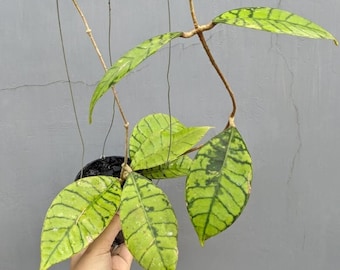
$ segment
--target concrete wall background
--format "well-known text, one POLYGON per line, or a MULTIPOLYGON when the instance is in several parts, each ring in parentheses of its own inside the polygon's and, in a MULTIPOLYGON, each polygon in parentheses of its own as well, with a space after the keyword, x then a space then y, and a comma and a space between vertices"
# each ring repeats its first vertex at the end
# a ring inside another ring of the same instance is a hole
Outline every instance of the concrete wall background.
MULTIPOLYGON (((339 92, 340 76, 340 50, 329 41, 320 41, 276 35, 221 25, 206 34, 213 53, 236 93, 239 109, 236 122, 247 143, 253 158, 254 168, 253 192, 245 211, 233 226, 219 237, 209 240, 204 249, 200 247, 186 213, 183 196, 183 179, 159 184, 168 194, 175 208, 180 228, 180 256, 178 269, 298 269, 336 269, 339 263, 340 237, 340 205, 338 170, 340 158, 339 92)), ((57 22, 55 1, 39 1, 1 0, 0 5, 0 172, 0 203, 1 219, 0 270, 38 269, 40 257, 39 252, 40 232, 45 213, 54 196, 75 177, 81 165, 81 145, 76 126, 63 63, 57 22)), ((230 104, 222 86, 197 41, 194 37, 190 40, 178 40, 173 43, 171 68, 172 114, 188 125, 215 125, 217 133, 224 125, 230 109, 230 104)), ((85 142, 85 163, 98 158, 110 120, 112 98, 109 94, 96 106, 93 125, 87 125, 88 102, 95 86, 103 72, 71 1, 60 1, 61 17, 69 66, 80 123, 85 142)), ((153 112, 167 112, 167 87, 166 83, 167 49, 164 49, 144 63, 117 86, 132 127, 140 117, 153 112)), ((168 30, 166 1, 113 1, 112 39, 114 59, 143 40, 168 30)), ((335 0, 295 1, 199 1, 196 5, 199 21, 204 24, 222 11, 242 6, 256 6, 269 5, 292 11, 315 21, 340 38, 339 21, 340 2, 335 0)), ((108 61, 107 28, 107 1, 80 1, 104 56, 108 61)), ((187 1, 172 1, 172 30, 192 30, 187 1)), ((123 129, 118 116, 106 149, 106 155, 123 153, 123 129)), ((67 263, 61 263, 52 269, 67 269, 67 263)))

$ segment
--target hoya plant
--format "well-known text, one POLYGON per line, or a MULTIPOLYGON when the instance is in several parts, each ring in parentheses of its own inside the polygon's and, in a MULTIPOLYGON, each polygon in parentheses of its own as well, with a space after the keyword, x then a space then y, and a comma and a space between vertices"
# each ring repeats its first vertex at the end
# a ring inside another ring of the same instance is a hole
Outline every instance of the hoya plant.
POLYGON ((236 26, 277 33, 317 39, 331 39, 337 45, 337 40, 327 31, 313 22, 287 11, 268 7, 243 7, 223 12, 204 25, 199 24, 195 12, 193 0, 189 0, 190 10, 194 28, 187 32, 170 32, 161 34, 146 40, 127 52, 107 69, 84 15, 76 0, 72 0, 84 23, 87 32, 106 71, 93 93, 89 109, 89 122, 91 123, 96 103, 109 89, 113 89, 113 94, 123 120, 126 131, 124 160, 121 165, 121 172, 119 177, 100 175, 82 178, 64 188, 55 198, 48 209, 43 226, 41 238, 41 261, 40 270, 44 270, 59 262, 67 259, 88 246, 105 228, 115 214, 119 211, 125 243, 137 262, 145 269, 155 270, 168 269, 176 269, 178 254, 177 240, 178 228, 175 214, 167 195, 155 183, 154 179, 172 179, 178 177, 185 177, 185 191, 186 207, 200 244, 203 246, 206 240, 220 234, 233 224, 244 208, 250 195, 252 176, 252 161, 245 142, 235 124, 236 102, 231 88, 215 60, 204 37, 204 32, 209 31, 219 24, 236 26), (187 126, 174 116, 160 113, 152 114, 142 117, 130 134, 129 125, 114 87, 125 76, 142 62, 174 39, 194 37, 196 34, 199 38, 204 50, 223 83, 232 102, 232 108, 224 129, 201 145, 199 143, 211 127, 206 123, 202 126, 187 126))

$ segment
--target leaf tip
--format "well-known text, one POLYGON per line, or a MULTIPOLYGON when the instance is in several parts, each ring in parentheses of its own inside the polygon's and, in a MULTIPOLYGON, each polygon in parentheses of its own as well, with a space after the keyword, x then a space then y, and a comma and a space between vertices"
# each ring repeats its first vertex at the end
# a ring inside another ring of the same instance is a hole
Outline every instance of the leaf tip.
POLYGON ((199 239, 201 247, 204 247, 205 241, 204 239, 200 239, 200 241, 199 239))
POLYGON ((339 46, 339 42, 335 39, 333 41, 336 46, 339 46))
POLYGON ((46 270, 49 268, 46 268, 46 267, 43 263, 41 260, 39 270, 46 270))

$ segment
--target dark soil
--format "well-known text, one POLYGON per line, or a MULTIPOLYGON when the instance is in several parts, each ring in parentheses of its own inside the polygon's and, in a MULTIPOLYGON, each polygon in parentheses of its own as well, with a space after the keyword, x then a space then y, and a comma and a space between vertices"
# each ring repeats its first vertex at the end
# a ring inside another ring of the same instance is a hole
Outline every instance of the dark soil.
POLYGON ((82 173, 82 177, 94 176, 101 175, 117 177, 120 177, 121 167, 121 166, 124 161, 124 157, 118 156, 108 156, 110 157, 101 158, 93 161, 87 164, 83 169, 83 170, 78 173, 75 179, 77 180, 81 177, 81 173, 82 173))

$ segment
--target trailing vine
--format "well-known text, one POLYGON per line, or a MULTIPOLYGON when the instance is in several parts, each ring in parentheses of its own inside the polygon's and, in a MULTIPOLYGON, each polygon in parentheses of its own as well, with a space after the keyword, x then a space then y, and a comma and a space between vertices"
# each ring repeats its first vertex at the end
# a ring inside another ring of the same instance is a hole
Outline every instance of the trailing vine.
POLYGON ((204 32, 211 30, 218 24, 232 25, 275 33, 333 40, 338 45, 334 36, 318 25, 293 13, 281 9, 266 7, 247 7, 230 10, 222 13, 211 20, 208 24, 200 25, 195 12, 194 1, 189 0, 190 14, 194 28, 187 32, 171 32, 170 7, 168 0, 169 22, 169 32, 158 35, 144 41, 126 53, 108 68, 97 45, 85 16, 76 0, 72 1, 83 22, 87 34, 105 71, 92 96, 89 111, 90 124, 97 101, 111 88, 125 128, 124 150, 124 160, 119 177, 112 175, 96 175, 82 178, 64 188, 53 200, 46 214, 41 237, 41 263, 40 270, 46 270, 51 266, 72 256, 87 247, 108 225, 114 214, 119 211, 126 244, 135 259, 144 269, 157 270, 176 269, 178 258, 178 228, 176 216, 167 195, 150 179, 166 179, 186 176, 185 190, 186 208, 201 245, 203 246, 207 240, 218 235, 231 226, 242 212, 250 196, 252 177, 252 161, 245 142, 235 124, 237 106, 234 94, 228 82, 215 60, 204 36, 204 32), (176 38, 190 38, 197 35, 211 63, 226 89, 232 103, 232 109, 225 128, 219 133, 202 145, 198 144, 211 127, 207 126, 187 126, 171 115, 169 72, 171 55, 171 41, 176 38), (126 117, 114 86, 125 76, 146 59, 166 45, 170 45, 167 72, 168 94, 168 114, 156 113, 142 117, 129 135, 129 123, 126 117), (196 152, 195 158, 191 158, 186 154, 196 152))

